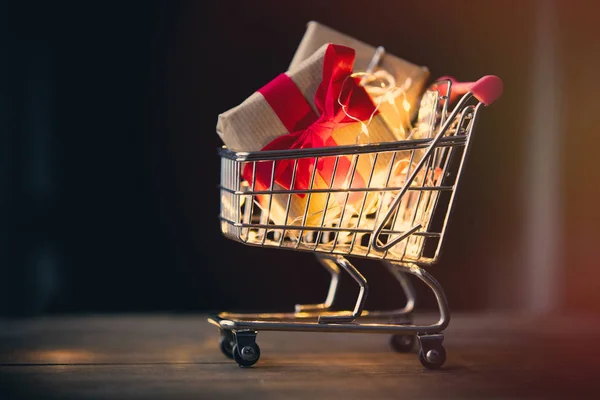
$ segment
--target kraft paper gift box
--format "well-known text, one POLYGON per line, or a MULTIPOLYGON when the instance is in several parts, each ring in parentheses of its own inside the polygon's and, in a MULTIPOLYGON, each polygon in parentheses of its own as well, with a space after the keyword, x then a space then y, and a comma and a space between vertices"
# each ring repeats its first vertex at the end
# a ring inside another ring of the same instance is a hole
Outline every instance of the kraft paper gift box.
MULTIPOLYGON (((430 73, 427 67, 417 65, 400 58, 385 51, 378 64, 373 70, 374 74, 385 72, 382 76, 390 75, 395 82, 395 86, 403 90, 397 90, 392 100, 393 105, 386 101, 378 101, 380 113, 399 139, 405 139, 408 132, 411 120, 416 116, 421 95, 427 85, 430 73), (405 99, 410 107, 408 112, 405 108, 405 99)), ((354 72, 367 72, 377 50, 376 47, 319 23, 315 21, 310 21, 291 62, 289 69, 293 69, 309 57, 324 44, 333 43, 353 48, 357 52, 354 66, 354 72)), ((371 84, 371 90, 380 89, 371 84)), ((378 80, 371 83, 379 84, 383 81, 378 80)), ((367 91, 371 91, 367 85, 367 91)))
MULTIPOLYGON (((307 58, 254 93, 239 105, 219 115, 217 126, 217 132, 227 147, 235 151, 252 151, 309 148, 328 146, 397 141, 396 137, 378 112, 370 97, 351 75, 355 52, 352 48, 330 44, 325 44, 307 58), (367 135, 363 129, 368 120, 367 135), (341 107, 339 100, 347 107, 341 107)), ((328 195, 324 193, 279 194, 258 196, 259 206, 265 208, 270 206, 269 217, 277 225, 300 225, 307 208, 306 226, 320 225, 326 210, 326 222, 339 215, 341 205, 345 203, 344 195, 328 195), (289 198, 289 211, 285 217, 289 198)), ((352 157, 339 159, 335 181, 331 183, 334 162, 331 158, 322 160, 315 166, 311 158, 298 161, 294 182, 290 181, 295 160, 277 161, 272 190, 307 189, 312 170, 316 168, 313 189, 339 188, 348 183, 352 157)), ((272 162, 260 162, 253 172, 250 164, 243 168, 243 176, 255 190, 270 190, 273 167, 272 162)), ((351 187, 365 187, 372 168, 372 159, 367 155, 361 155, 358 159, 351 187)), ((371 179, 370 187, 380 187, 384 185, 386 168, 391 160, 391 155, 382 154, 377 160, 376 172, 371 179)), ((357 193, 349 196, 348 206, 360 207, 364 201, 367 208, 373 206, 377 200, 374 192, 367 196, 357 193)), ((348 218, 353 213, 347 211, 348 218)))

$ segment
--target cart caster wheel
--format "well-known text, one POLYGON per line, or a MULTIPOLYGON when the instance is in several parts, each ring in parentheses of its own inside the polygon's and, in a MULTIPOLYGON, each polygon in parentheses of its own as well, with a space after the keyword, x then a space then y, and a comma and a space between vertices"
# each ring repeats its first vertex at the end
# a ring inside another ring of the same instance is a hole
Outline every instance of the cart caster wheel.
POLYGON ((420 349, 418 354, 419 360, 423 366, 429 369, 439 369, 444 363, 446 359, 446 352, 444 347, 440 345, 440 346, 430 349, 425 353, 423 349, 420 349))
POLYGON ((260 347, 255 343, 245 345, 240 350, 237 344, 235 344, 232 351, 233 353, 233 357, 240 367, 250 367, 254 365, 258 361, 260 357, 260 347))
POLYGON ((233 352, 233 348, 235 344, 235 339, 233 333, 229 330, 221 330, 221 334, 219 343, 219 347, 222 353, 227 357, 231 359, 234 359, 233 352))
POLYGON ((410 352, 413 350, 416 339, 415 335, 393 334, 390 339, 390 345, 395 352, 401 353, 405 353, 410 352))

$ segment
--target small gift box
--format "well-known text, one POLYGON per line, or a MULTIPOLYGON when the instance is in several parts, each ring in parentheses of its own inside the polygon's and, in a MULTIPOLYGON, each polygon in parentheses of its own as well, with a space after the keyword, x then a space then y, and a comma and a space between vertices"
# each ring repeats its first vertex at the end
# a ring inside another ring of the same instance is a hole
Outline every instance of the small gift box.
POLYGON ((410 123, 416 114, 421 95, 431 74, 426 67, 416 65, 386 52, 382 54, 374 47, 366 43, 314 21, 310 21, 289 67, 293 69, 310 56, 325 43, 334 43, 352 48, 357 52, 353 71, 369 73, 364 78, 362 83, 370 94, 379 105, 378 110, 399 140, 405 139, 410 129, 410 123))
MULTIPOLYGON (((236 151, 249 151, 315 148, 329 146, 396 141, 396 137, 381 116, 371 98, 359 83, 360 79, 352 76, 355 52, 352 48, 331 44, 325 44, 294 68, 280 75, 257 91, 236 107, 218 116, 217 131, 227 147, 236 151)), ((353 177, 348 176, 352 168, 351 157, 340 157, 336 163, 333 157, 322 158, 315 164, 312 158, 279 161, 274 166, 272 162, 262 162, 246 165, 241 174, 253 190, 308 190, 315 168, 313 189, 346 188, 351 181, 353 188, 363 188, 370 177, 370 187, 382 187, 391 156, 380 156, 374 168, 368 155, 358 157, 353 177), (373 167, 376 172, 370 176, 373 167)), ((368 209, 376 200, 374 192, 366 196, 357 192, 351 195, 344 194, 331 196, 321 192, 308 196, 304 193, 263 195, 258 198, 262 207, 270 206, 269 217, 278 225, 288 224, 314 226, 337 216, 343 203, 350 207, 366 202, 368 209), (308 210, 306 220, 302 222, 305 210, 308 210)))

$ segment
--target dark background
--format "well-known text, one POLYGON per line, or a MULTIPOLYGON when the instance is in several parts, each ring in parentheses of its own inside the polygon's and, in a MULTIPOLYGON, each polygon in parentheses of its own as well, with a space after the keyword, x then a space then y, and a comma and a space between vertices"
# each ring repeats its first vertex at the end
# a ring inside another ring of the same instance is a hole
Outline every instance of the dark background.
MULTIPOLYGON (((313 0, 15 1, 0 0, 0 315, 20 320, 5 325, 5 359, 34 360, 30 368, 3 365, 3 371, 18 371, 8 377, 0 376, 0 388, 32 387, 43 381, 53 388, 127 392, 126 388, 141 386, 157 395, 198 381, 196 374, 186 375, 165 363, 167 379, 157 379, 156 364, 143 365, 148 358, 188 360, 198 352, 195 327, 173 332, 170 320, 159 318, 160 330, 148 329, 149 345, 136 333, 110 344, 96 339, 114 331, 76 320, 64 326, 65 319, 23 318, 42 315, 108 313, 107 324, 114 324, 113 314, 168 312, 201 314, 227 309, 291 310, 295 302, 318 303, 325 295, 328 277, 311 254, 243 246, 223 238, 218 227, 219 139, 215 131, 218 114, 231 108, 288 67, 308 21, 313 19, 430 69, 432 78, 448 74, 466 82, 491 73, 502 77, 506 88, 500 100, 481 113, 440 263, 428 270, 443 284, 455 319, 456 348, 470 349, 457 359, 460 386, 489 378, 503 387, 519 386, 520 398, 536 386, 553 396, 568 392, 581 393, 597 382, 597 323, 600 312, 600 187, 598 109, 600 58, 599 4, 593 0, 313 0), (497 322, 495 311, 515 311, 523 321, 543 321, 531 342, 520 329, 497 322), (468 337, 484 331, 479 339, 504 338, 534 345, 514 357, 504 351, 504 341, 489 340, 490 352, 469 342, 468 337), (115 368, 115 378, 105 375, 104 345, 119 360, 127 360, 132 369, 115 368), (99 372, 79 366, 63 370, 64 361, 85 362, 100 359, 99 372), (519 378, 481 374, 481 368, 491 373, 519 371, 519 378), (160 344, 173 334, 172 356, 160 344), (58 361, 52 374, 41 363, 49 359, 58 361), (552 373, 538 375, 530 365, 542 366, 552 373), (547 159, 550 143, 559 149, 547 159), (552 176, 543 173, 548 166, 556 166, 552 176), (535 362, 522 364, 521 357, 535 362)), ((393 308, 403 303, 394 282, 375 261, 354 260, 371 284, 367 308, 393 308)), ((344 277, 338 307, 350 307, 357 288, 344 277)), ((430 294, 419 285, 417 306, 430 311, 436 306, 430 294)), ((139 333, 148 327, 126 317, 139 333)), ((53 391, 39 385, 46 397, 53 391)))
MULTIPOLYGON (((432 272, 444 285, 454 311, 487 308, 516 272, 503 264, 505 251, 517 242, 511 235, 520 217, 517 184, 513 178, 520 167, 526 103, 523 96, 528 80, 532 12, 530 2, 487 3, 471 2, 306 1, 302 2, 152 1, 17 1, 1 3, 6 28, 1 54, 0 121, 2 134, 0 176, 0 242, 2 314, 14 316, 50 313, 162 311, 187 312, 226 309, 288 309, 297 302, 321 302, 327 288, 327 273, 321 270, 311 254, 247 247, 224 239, 218 225, 219 138, 214 131, 218 114, 240 103, 259 87, 287 68, 309 20, 316 20, 418 64, 430 67, 432 78, 448 74, 462 80, 473 80, 490 73, 503 77, 507 89, 501 102, 483 113, 479 129, 485 132, 476 139, 443 258, 432 272)), ((385 308, 402 305, 393 283, 376 262, 357 260, 356 264, 370 280, 372 288, 368 306, 385 308)), ((353 283, 342 281, 341 306, 350 305, 354 291, 353 283)), ((432 308, 433 300, 425 297, 420 304, 432 308)))

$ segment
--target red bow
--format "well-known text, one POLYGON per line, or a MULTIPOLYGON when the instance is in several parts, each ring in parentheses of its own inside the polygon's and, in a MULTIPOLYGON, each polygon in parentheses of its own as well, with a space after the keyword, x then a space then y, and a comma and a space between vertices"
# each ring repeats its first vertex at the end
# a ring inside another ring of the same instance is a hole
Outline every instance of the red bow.
MULTIPOLYGON (((363 121, 367 120, 375 113, 376 109, 367 93, 358 83, 358 79, 347 78, 352 74, 355 52, 352 48, 338 45, 328 45, 323 62, 322 80, 313 99, 319 115, 317 117, 304 97, 289 76, 283 73, 259 90, 290 133, 279 137, 267 144, 262 150, 300 149, 335 146, 336 143, 332 136, 333 131, 349 124, 357 123, 356 119, 363 121), (350 118, 347 113, 357 119, 350 118), (344 104, 346 112, 340 103, 344 104)), ((314 166, 314 158, 302 158, 298 160, 293 190, 304 190, 310 188, 310 181, 314 166)), ((274 181, 286 189, 291 189, 294 164, 294 159, 277 161, 274 181)), ((273 166, 271 162, 257 162, 255 169, 255 179, 254 190, 269 190, 273 166)), ((336 157, 319 158, 316 170, 327 184, 331 184, 336 157)), ((350 169, 350 160, 346 157, 339 157, 333 188, 340 188, 346 180, 350 169)), ((247 164, 242 173, 244 180, 252 182, 253 167, 247 164)), ((364 187, 364 182, 359 174, 355 174, 352 187, 364 187)), ((306 196, 301 192, 300 197, 306 196)))

